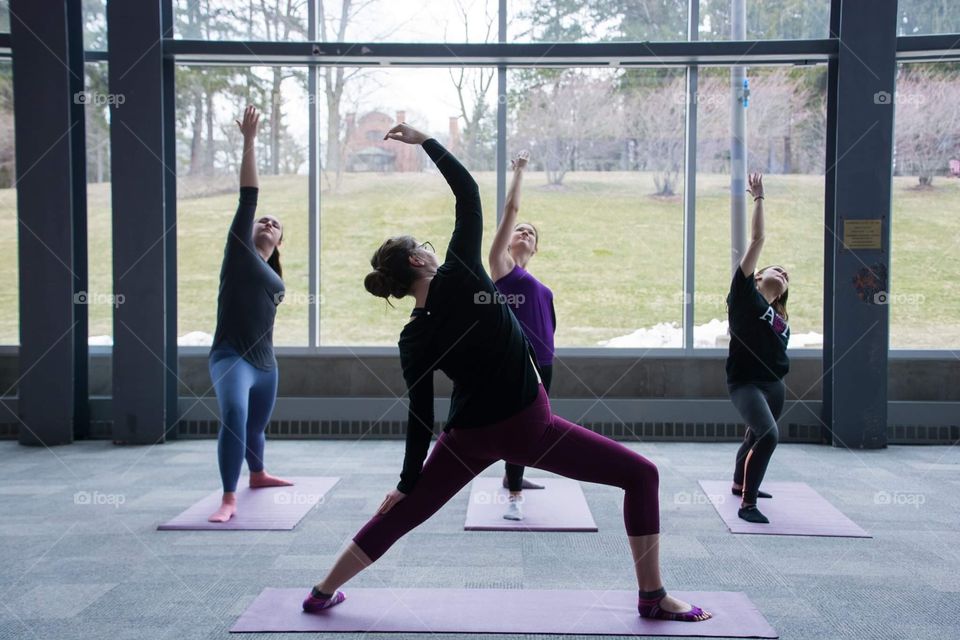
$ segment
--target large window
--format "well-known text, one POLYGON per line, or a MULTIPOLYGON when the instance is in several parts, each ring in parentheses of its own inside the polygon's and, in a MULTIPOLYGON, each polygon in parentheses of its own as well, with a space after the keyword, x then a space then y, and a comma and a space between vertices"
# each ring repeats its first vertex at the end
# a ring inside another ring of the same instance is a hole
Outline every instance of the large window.
POLYGON ((0 281, 0 344, 19 344, 19 285, 17 205, 15 182, 16 178, 14 136, 13 89, 12 82, 12 64, 8 61, 0 61, 0 271, 5 275, 0 281))
POLYGON ((85 68, 85 125, 86 133, 88 268, 87 305, 89 328, 89 343, 93 345, 112 345, 113 327, 113 311, 116 304, 124 302, 122 297, 113 298, 112 243, 110 161, 110 104, 115 100, 108 90, 108 68, 106 63, 86 63, 85 68))
MULTIPOLYGON (((733 272, 731 248, 731 105, 745 111, 747 172, 764 173, 766 241, 757 268, 777 263, 788 270, 791 283, 787 307, 791 326, 790 348, 822 348, 825 121, 826 66, 811 67, 761 67, 747 69, 749 92, 745 110, 741 99, 742 91, 732 89, 730 68, 703 68, 699 71, 697 157, 695 296, 695 347, 725 347, 728 341, 726 302, 733 272)), ((753 207, 753 200, 747 196, 745 233, 748 244, 753 207)))
POLYGON ((893 106, 895 110, 895 134, 891 240, 891 279, 888 300, 890 307, 890 348, 949 349, 960 345, 960 298, 954 292, 954 283, 960 281, 960 265, 955 258, 960 248, 960 112, 960 63, 928 64, 900 64, 893 106))
POLYGON ((246 104, 254 104, 263 111, 256 147, 260 178, 259 214, 271 214, 283 224, 283 239, 280 251, 287 296, 278 309, 274 334, 275 345, 302 345, 307 343, 308 308, 311 300, 307 290, 308 108, 304 70, 280 67, 178 67, 177 72, 177 268, 178 342, 183 345, 210 345, 215 330, 219 273, 228 231, 237 207, 242 138, 234 121, 246 104))

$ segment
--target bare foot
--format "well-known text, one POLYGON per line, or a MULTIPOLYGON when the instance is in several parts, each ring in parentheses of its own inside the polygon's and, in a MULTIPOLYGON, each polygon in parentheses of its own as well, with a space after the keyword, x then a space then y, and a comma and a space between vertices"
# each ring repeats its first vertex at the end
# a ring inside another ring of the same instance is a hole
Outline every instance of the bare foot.
POLYGON ((236 496, 233 491, 228 493, 224 493, 221 505, 216 512, 208 518, 208 522, 222 523, 226 522, 234 516, 236 512, 236 496))
POLYGON ((269 474, 265 471, 258 472, 250 472, 249 485, 252 488, 276 487, 285 486, 292 486, 294 483, 281 478, 276 477, 269 474))

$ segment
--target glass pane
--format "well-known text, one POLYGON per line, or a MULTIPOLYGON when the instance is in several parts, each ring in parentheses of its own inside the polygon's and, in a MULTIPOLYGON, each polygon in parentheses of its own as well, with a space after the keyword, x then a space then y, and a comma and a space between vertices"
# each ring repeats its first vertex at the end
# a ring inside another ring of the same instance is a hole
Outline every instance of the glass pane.
POLYGON ((88 243, 88 282, 87 291, 89 331, 88 340, 91 345, 112 345, 114 304, 123 301, 112 299, 112 236, 110 162, 110 104, 108 82, 108 64, 102 63, 85 63, 85 88, 86 92, 85 111, 87 178, 88 243))
MULTIPOLYGON (((790 283, 788 311, 791 328, 790 348, 822 348, 823 243, 826 66, 808 67, 765 67, 748 69, 749 91, 746 114, 747 171, 764 173, 765 244, 757 267, 779 264, 789 272, 790 283)), ((695 287, 695 347, 724 348, 728 345, 726 298, 732 279, 730 175, 731 106, 734 102, 730 68, 700 68, 698 97, 695 287)), ((746 243, 749 237, 754 202, 748 196, 746 215, 746 243)))
POLYGON ((960 133, 960 114, 956 106, 960 97, 960 63, 927 63, 899 65, 895 101, 895 142, 892 204, 890 310, 890 348, 956 349, 960 342, 960 298, 951 292, 952 284, 960 279, 960 264, 953 258, 960 250, 960 133))
POLYGON ((517 42, 658 41, 687 40, 688 0, 615 0, 603 2, 593 2, 584 0, 508 0, 508 42, 517 42))
POLYGON ((0 62, 0 270, 5 276, 0 281, 0 344, 19 344, 19 285, 17 204, 15 183, 16 175, 14 145, 14 127, 12 66, 9 60, 0 62))
POLYGON ((248 0, 174 0, 174 13, 175 37, 198 40, 263 40, 272 41, 307 40, 308 5, 306 0, 293 0, 281 2, 252 2, 248 0))
POLYGON ((322 191, 321 198, 321 323, 321 345, 394 345, 413 305, 412 297, 393 302, 394 308, 365 291, 362 280, 370 270, 370 258, 379 245, 390 236, 411 235, 422 241, 429 240, 443 257, 454 224, 454 199, 449 188, 421 148, 382 139, 388 128, 403 120, 437 138, 463 162, 480 185, 485 221, 484 247, 488 247, 496 218, 496 78, 494 69, 360 69, 328 68, 320 69, 322 191), (338 100, 336 86, 344 88, 338 100))
POLYGON ((510 75, 508 150, 530 149, 531 163, 524 183, 519 220, 531 222, 540 232, 539 252, 530 260, 529 270, 553 290, 557 320, 556 343, 557 347, 682 347, 681 324, 684 133, 684 71, 680 69, 634 70, 617 69, 511 70, 510 75))
POLYGON ((106 0, 83 0, 84 46, 84 50, 107 51, 106 0))
MULTIPOLYGON (((365 2, 354 2, 343 20, 343 2, 317 2, 319 41, 410 42, 493 42, 497 40, 497 0, 423 0, 415 3, 374 0, 365 2)), ((308 0, 278 3, 263 3, 244 0, 175 0, 176 37, 188 39, 223 40, 305 40, 308 33, 308 0)))
POLYGON ((4 32, 6 33, 10 32, 9 5, 9 0, 0 0, 0 32, 4 32))
POLYGON ((899 35, 914 35, 956 33, 960 33, 960 4, 954 0, 899 0, 898 4, 899 20, 899 35))
POLYGON ((260 179, 260 193, 257 215, 267 214, 277 217, 283 225, 282 264, 287 296, 277 310, 274 345, 304 345, 307 341, 309 298, 307 285, 308 145, 308 105, 305 70, 279 67, 178 67, 177 72, 177 145, 178 343, 182 345, 210 345, 216 326, 217 295, 224 244, 237 207, 242 138, 234 121, 249 102, 263 109, 256 149, 260 179))
MULTIPOLYGON (((744 40, 815 39, 829 37, 830 0, 745 0, 746 23, 744 40)), ((699 36, 701 40, 731 40, 731 0, 700 0, 699 36)))

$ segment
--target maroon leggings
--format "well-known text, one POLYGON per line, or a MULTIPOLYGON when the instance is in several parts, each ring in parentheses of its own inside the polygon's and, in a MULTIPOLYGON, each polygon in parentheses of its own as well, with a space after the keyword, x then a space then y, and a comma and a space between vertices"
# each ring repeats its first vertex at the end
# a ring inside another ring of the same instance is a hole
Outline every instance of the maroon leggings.
POLYGON ((623 510, 626 532, 630 537, 659 533, 658 470, 652 462, 621 444, 552 414, 548 398, 541 384, 538 397, 531 405, 509 418, 485 427, 453 429, 441 435, 426 460, 417 483, 411 493, 397 503, 385 514, 375 514, 352 539, 374 562, 401 537, 425 521, 485 468, 500 460, 553 472, 576 480, 617 486, 625 490, 623 510))

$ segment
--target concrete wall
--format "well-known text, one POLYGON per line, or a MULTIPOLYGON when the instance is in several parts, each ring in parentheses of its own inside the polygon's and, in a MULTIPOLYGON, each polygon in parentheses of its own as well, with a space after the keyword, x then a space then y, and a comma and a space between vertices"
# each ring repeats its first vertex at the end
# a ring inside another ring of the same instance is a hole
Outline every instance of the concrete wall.
MULTIPOLYGON (((602 355, 561 352, 554 368, 553 398, 582 398, 598 396, 617 398, 727 399, 723 354, 686 356, 632 355, 613 353, 602 355)), ((401 397, 405 391, 397 355, 388 349, 353 349, 353 353, 335 349, 323 354, 310 353, 282 354, 278 356, 280 370, 279 397, 401 397)), ((951 356, 930 358, 891 356, 889 364, 889 401, 960 402, 960 359, 951 356)), ((212 396, 205 349, 181 349, 178 373, 181 397, 212 396)), ((818 354, 794 355, 786 382, 797 398, 821 400, 821 360, 818 354)), ((90 387, 92 396, 109 396, 111 375, 108 351, 91 353, 90 387)), ((6 389, 15 384, 18 370, 15 348, 8 348, 7 353, 0 353, 0 388, 6 389)), ((436 396, 448 396, 451 388, 444 375, 435 376, 436 396)))

